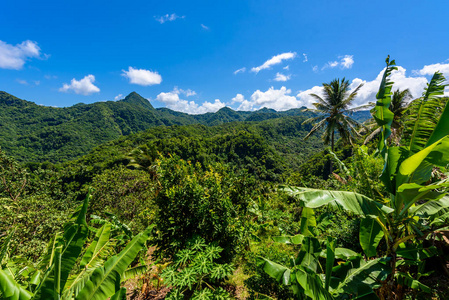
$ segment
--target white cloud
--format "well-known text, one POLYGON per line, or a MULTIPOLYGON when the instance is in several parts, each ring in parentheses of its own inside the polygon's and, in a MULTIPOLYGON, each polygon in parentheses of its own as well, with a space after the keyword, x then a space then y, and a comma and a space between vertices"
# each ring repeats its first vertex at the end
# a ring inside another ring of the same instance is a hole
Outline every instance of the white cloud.
POLYGON ((124 94, 119 94, 113 98, 115 99, 113 100, 117 101, 122 99, 123 95, 124 94))
POLYGON ((337 61, 332 61, 334 62, 329 62, 322 67, 322 70, 329 68, 333 68, 337 66, 338 66, 339 62, 337 61))
POLYGON ((203 24, 201 24, 201 27, 205 30, 209 30, 211 29, 207 26, 203 24))
POLYGON ((162 77, 158 73, 143 69, 134 69, 133 67, 129 67, 128 71, 122 70, 122 76, 123 76, 129 79, 130 83, 145 86, 147 86, 159 84, 162 82, 162 77))
POLYGON ((165 93, 163 92, 158 95, 155 99, 165 104, 169 108, 176 111, 179 111, 191 114, 200 114, 210 112, 216 112, 221 108, 226 106, 218 98, 213 102, 206 101, 200 105, 193 101, 188 101, 180 98, 179 95, 183 94, 187 96, 191 96, 197 94, 193 91, 189 90, 182 90, 175 87, 173 91, 165 93))
MULTIPOLYGON (((413 97, 416 98, 421 96, 427 83, 427 79, 424 77, 410 77, 406 75, 406 69, 400 66, 399 65, 398 70, 393 71, 390 78, 394 83, 393 90, 401 89, 399 90, 409 89, 413 97)), ((358 78, 353 79, 350 85, 351 90, 355 89, 359 84, 364 83, 364 86, 360 89, 354 103, 353 101, 354 106, 358 106, 367 104, 370 102, 375 102, 380 83, 385 69, 383 69, 374 80, 369 81, 358 78)), ((312 93, 322 96, 323 86, 315 86, 307 90, 298 92, 297 97, 303 106, 312 107, 312 103, 317 101, 309 95, 312 93)))
POLYGON ((303 53, 304 58, 303 62, 307 62, 308 60, 307 54, 305 53, 303 53))
POLYGON ((242 101, 237 110, 256 110, 265 107, 274 109, 278 111, 288 110, 288 109, 300 107, 300 104, 297 100, 295 96, 291 96, 291 90, 283 86, 279 89, 275 89, 271 87, 266 91, 264 92, 257 90, 252 94, 250 100, 246 100, 240 96, 233 98, 242 101))
MULTIPOLYGON (((426 86, 428 81, 425 77, 411 77, 407 76, 405 67, 398 66, 398 70, 393 70, 390 76, 390 80, 394 82, 393 90, 403 90, 408 88, 415 99, 421 96, 426 86)), ((379 87, 385 68, 377 75, 377 76, 374 80, 370 81, 363 80, 359 78, 355 78, 351 83, 350 87, 354 88, 360 84, 360 83, 364 83, 364 85, 360 90, 356 99, 354 103, 355 106, 366 104, 369 102, 375 102, 375 98, 378 91, 379 87)))
POLYGON ((55 79, 59 78, 58 77, 54 75, 44 75, 44 78, 48 80, 55 79))
POLYGON ((16 79, 17 82, 22 85, 29 85, 29 84, 26 80, 16 79))
POLYGON ((17 70, 22 69, 26 61, 32 58, 40 58, 41 54, 41 50, 37 43, 29 40, 23 42, 14 46, 0 40, 0 68, 7 69, 13 69, 17 70))
POLYGON ((354 63, 353 55, 346 55, 342 56, 339 56, 340 61, 331 61, 326 64, 322 67, 322 70, 329 68, 334 68, 338 66, 340 66, 341 69, 347 69, 351 68, 354 63))
POLYGON ((449 63, 443 64, 445 63, 435 63, 437 64, 425 65, 422 69, 418 70, 414 70, 413 73, 419 75, 432 75, 436 72, 438 71, 442 73, 447 77, 449 76, 449 63))
POLYGON ((318 71, 318 67, 316 64, 315 67, 314 65, 312 69, 313 71, 313 72, 317 73, 318 71))
POLYGON ((304 91, 300 91, 296 96, 301 106, 305 106, 309 108, 313 107, 312 103, 313 103, 317 101, 309 94, 316 94, 320 96, 321 96, 323 89, 321 86, 315 86, 310 89, 304 91))
POLYGON ((62 85, 64 86, 59 89, 60 92, 67 92, 71 90, 75 92, 76 94, 87 95, 91 95, 89 94, 100 92, 99 88, 93 84, 95 81, 95 76, 93 75, 87 75, 82 79, 78 81, 74 78, 72 79, 70 84, 64 84, 62 85))
POLYGON ((232 103, 241 103, 245 101, 246 101, 243 95, 242 94, 238 94, 233 98, 231 99, 232 103))
POLYGON ((285 75, 278 72, 276 75, 277 76, 273 79, 274 81, 283 82, 288 81, 291 77, 291 75, 285 75))
POLYGON ((246 71, 246 67, 242 67, 244 68, 241 68, 233 72, 234 74, 235 75, 239 73, 244 73, 246 71))
POLYGON ((161 16, 154 16, 155 20, 162 24, 168 21, 173 21, 180 18, 182 19, 186 17, 184 16, 179 16, 174 13, 170 14, 168 14, 161 16))
POLYGON ((261 65, 257 67, 254 67, 250 70, 253 72, 257 73, 262 70, 271 68, 271 66, 282 63, 283 60, 287 60, 292 59, 296 57, 296 52, 287 52, 272 57, 272 58, 268 60, 261 65))
POLYGON ((177 94, 183 94, 187 97, 188 97, 196 95, 196 92, 190 89, 185 90, 181 89, 179 89, 179 88, 175 86, 173 92, 177 94))
POLYGON ((40 81, 38 80, 36 80, 29 82, 27 80, 17 79, 16 80, 19 84, 29 86, 31 85, 38 86, 40 85, 40 81))
POLYGON ((346 69, 351 68, 354 63, 353 55, 345 55, 341 60, 340 64, 343 69, 346 69))
POLYGON ((286 66, 282 68, 285 70, 289 70, 289 65, 286 66))

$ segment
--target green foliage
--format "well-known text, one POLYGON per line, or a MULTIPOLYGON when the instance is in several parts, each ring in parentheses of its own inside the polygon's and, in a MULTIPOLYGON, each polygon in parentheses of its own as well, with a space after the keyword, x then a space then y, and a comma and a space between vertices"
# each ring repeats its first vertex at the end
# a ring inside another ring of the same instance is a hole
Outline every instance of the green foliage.
POLYGON ((123 166, 115 166, 94 177, 90 186, 93 189, 92 194, 93 199, 89 209, 90 212, 103 218, 108 218, 112 216, 107 213, 111 213, 116 216, 118 220, 126 220, 132 232, 139 232, 153 223, 156 208, 154 202, 155 184, 151 178, 146 172, 128 169, 123 166))
MULTIPOLYGON (((375 119, 382 128, 382 136, 377 150, 384 158, 384 166, 380 179, 388 193, 387 195, 375 195, 371 198, 352 192, 328 191, 299 188, 290 189, 290 193, 303 202, 305 207, 315 208, 324 205, 336 205, 366 219, 360 223, 360 243, 367 257, 376 255, 388 262, 384 269, 390 268, 391 272, 377 294, 382 298, 398 292, 404 283, 411 288, 428 289, 416 280, 408 278, 404 274, 410 265, 421 264, 422 257, 416 256, 421 252, 427 253, 426 258, 435 254, 431 248, 424 248, 421 240, 426 238, 443 226, 437 219, 449 210, 448 190, 449 186, 447 179, 431 181, 433 167, 445 167, 449 162, 449 127, 438 124, 444 124, 448 121, 442 118, 449 116, 449 109, 447 104, 438 123, 421 128, 417 125, 413 129, 407 146, 390 146, 387 140, 390 134, 393 115, 389 109, 392 83, 388 80, 388 76, 394 68, 394 61, 390 62, 387 57, 387 67, 377 96, 378 100, 375 110, 375 119), (379 251, 378 246, 382 238, 386 249, 379 251), (410 249, 402 252, 401 249, 410 249)), ((436 72, 425 93, 425 99, 443 95, 444 88, 442 75, 436 72)), ((429 117, 425 109, 418 109, 416 119, 417 123, 425 122, 429 117)))
POLYGON ((331 143, 331 149, 334 150, 334 137, 336 130, 344 142, 352 144, 354 137, 359 136, 359 134, 356 129, 360 124, 349 116, 349 115, 362 108, 350 108, 359 90, 364 85, 361 84, 351 92, 349 81, 344 78, 340 81, 339 79, 332 80, 329 84, 323 82, 324 98, 315 94, 310 94, 317 102, 313 103, 316 109, 308 109, 307 111, 315 112, 318 115, 308 119, 302 124, 314 123, 313 127, 305 138, 306 139, 317 131, 323 131, 322 137, 325 144, 331 143))
POLYGON ((379 287, 381 282, 387 278, 388 271, 383 268, 384 261, 378 259, 365 262, 360 255, 350 249, 336 248, 335 241, 332 237, 321 239, 316 235, 319 231, 317 225, 326 226, 327 222, 323 219, 317 222, 312 209, 305 207, 302 211, 301 234, 290 236, 272 237, 275 241, 288 244, 300 245, 299 253, 296 258, 291 260, 289 268, 264 258, 261 262, 266 273, 283 285, 290 286, 296 299, 304 299, 308 296, 312 299, 332 299, 336 297, 345 298, 351 296, 374 296, 373 289, 379 287), (335 265, 336 260, 340 260, 339 264, 335 265))
POLYGON ((5 272, 0 268, 0 296, 6 299, 74 299, 106 299, 112 296, 117 298, 124 293, 119 287, 121 279, 127 268, 144 245, 151 231, 151 227, 134 237, 122 251, 117 256, 111 256, 114 244, 110 239, 111 224, 107 223, 99 230, 89 246, 84 247, 89 232, 86 220, 86 214, 90 196, 89 194, 72 216, 69 222, 65 225, 63 234, 57 234, 49 244, 47 252, 39 264, 40 268, 37 272, 34 267, 28 274, 33 274, 27 277, 29 279, 24 286, 18 280, 23 277, 23 272, 27 267, 17 272, 8 264, 14 260, 7 261, 5 272))
POLYGON ((44 107, 15 97, 4 92, 0 92, 0 117, 2 128, 0 133, 1 145, 6 152, 21 162, 43 162, 48 161, 56 163, 72 160, 86 154, 98 145, 151 128, 162 126, 201 124, 211 126, 216 126, 232 122, 253 121, 262 121, 297 116, 302 118, 311 117, 311 113, 304 113, 299 109, 295 109, 284 112, 272 112, 265 114, 265 109, 258 112, 248 112, 234 111, 229 108, 223 108, 215 113, 208 113, 200 115, 191 115, 164 108, 154 109, 148 101, 134 92, 128 95, 125 99, 118 101, 99 102, 91 104, 78 104, 67 108, 44 107))
POLYGON ((230 299, 229 294, 220 286, 234 271, 232 265, 217 262, 223 249, 220 247, 206 243, 204 239, 198 237, 186 244, 186 248, 177 252, 174 258, 172 265, 166 268, 161 275, 166 285, 173 287, 166 299, 230 299))
MULTIPOLYGON (((158 207, 156 221, 158 235, 156 241, 160 254, 170 257, 186 246, 186 241, 196 236, 202 236, 207 243, 215 242, 224 249, 223 259, 228 261, 233 257, 238 245, 242 225, 238 218, 238 208, 234 205, 232 195, 236 195, 233 190, 234 183, 241 179, 229 177, 226 168, 220 165, 203 170, 200 164, 192 164, 176 157, 163 159, 159 162, 158 179, 160 184, 155 201, 158 207)), ((242 209, 246 209, 244 203, 242 209)))

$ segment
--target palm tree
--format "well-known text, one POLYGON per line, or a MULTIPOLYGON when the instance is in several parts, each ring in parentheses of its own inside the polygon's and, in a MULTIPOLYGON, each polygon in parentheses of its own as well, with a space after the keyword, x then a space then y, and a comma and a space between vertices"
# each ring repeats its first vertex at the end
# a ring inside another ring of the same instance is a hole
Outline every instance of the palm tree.
MULTIPOLYGON (((393 121, 391 125, 391 129, 392 133, 389 139, 393 141, 398 145, 402 131, 404 126, 403 115, 406 110, 411 102, 408 101, 413 98, 408 88, 402 91, 398 90, 394 91, 389 110, 394 114, 393 121)), ((374 119, 370 119, 366 125, 367 128, 370 129, 376 128, 373 132, 367 136, 363 144, 366 144, 381 132, 381 127, 378 127, 376 122, 374 119)))
POLYGON ((369 107, 369 105, 362 106, 354 108, 349 108, 363 84, 361 84, 351 92, 349 81, 344 78, 340 80, 336 79, 332 80, 329 84, 323 82, 324 94, 324 98, 314 94, 309 94, 317 100, 314 104, 315 109, 307 109, 304 111, 311 111, 317 113, 317 116, 308 119, 302 124, 315 123, 314 126, 304 139, 308 139, 313 134, 319 130, 325 130, 322 136, 326 146, 330 141, 332 152, 334 149, 334 135, 336 130, 344 142, 352 144, 354 136, 360 136, 356 129, 360 124, 349 116, 357 110, 369 107))

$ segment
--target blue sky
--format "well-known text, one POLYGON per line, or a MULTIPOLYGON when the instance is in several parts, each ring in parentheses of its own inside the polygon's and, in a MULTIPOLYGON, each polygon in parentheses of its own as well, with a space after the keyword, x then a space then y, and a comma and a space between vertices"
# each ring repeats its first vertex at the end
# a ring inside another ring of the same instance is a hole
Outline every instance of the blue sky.
POLYGON ((422 1, 147 1, 3 1, 0 11, 0 89, 23 99, 50 106, 70 106, 74 104, 119 99, 134 91, 149 99, 155 107, 166 107, 191 113, 201 113, 217 110, 225 105, 235 109, 252 110, 267 107, 282 110, 311 104, 310 92, 320 93, 322 83, 337 78, 346 77, 354 87, 365 82, 357 100, 357 105, 373 100, 386 55, 390 54, 401 67, 393 76, 397 88, 410 88, 415 97, 419 96, 433 72, 439 70, 449 77, 449 29, 447 22, 448 0, 422 1))

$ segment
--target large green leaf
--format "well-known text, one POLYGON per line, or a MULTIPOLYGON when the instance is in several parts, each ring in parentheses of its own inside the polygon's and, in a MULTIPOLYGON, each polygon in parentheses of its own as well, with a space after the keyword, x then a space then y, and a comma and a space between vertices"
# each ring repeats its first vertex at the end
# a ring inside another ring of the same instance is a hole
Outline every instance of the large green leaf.
MULTIPOLYGON (((351 268, 344 268, 345 266, 334 267, 334 271, 339 270, 337 269, 345 270, 345 272, 337 272, 341 280, 335 290, 340 293, 355 293, 356 295, 360 294, 367 294, 366 288, 372 289, 380 286, 381 282, 385 280, 391 271, 385 263, 385 259, 379 258, 365 262, 361 259, 359 267, 351 268)), ((351 264, 348 261, 348 266, 351 264)))
POLYGON ((30 299, 34 295, 28 291, 20 286, 17 282, 2 270, 0 268, 0 296, 2 296, 2 299, 9 300, 26 300, 30 299))
POLYGON ((406 145, 412 154, 416 153, 422 150, 427 146, 429 146, 440 139, 444 136, 443 132, 448 130, 440 128, 434 135, 433 133, 438 121, 438 114, 436 113, 441 102, 437 99, 444 94, 444 86, 445 77, 437 71, 433 76, 424 93, 422 98, 413 101, 410 105, 410 116, 406 122, 404 138, 402 142, 406 145))
POLYGON ((81 300, 82 299, 96 300, 105 299, 115 294, 120 284, 121 278, 128 266, 134 259, 145 243, 148 238, 151 231, 154 226, 152 226, 135 236, 128 244, 125 249, 120 252, 117 256, 114 256, 107 260, 104 266, 98 267, 93 273, 91 277, 91 281, 87 282, 85 286, 75 299, 81 300))
POLYGON ((105 245, 109 242, 110 234, 112 226, 110 223, 105 223, 97 232, 95 238, 86 250, 81 260, 80 264, 80 268, 90 267, 89 266, 100 254, 105 245))
POLYGON ((423 292, 430 293, 432 292, 431 288, 421 283, 417 280, 413 279, 409 274, 402 272, 397 272, 396 276, 398 283, 399 284, 410 287, 410 288, 423 291, 423 292))
POLYGON ((111 300, 126 300, 126 288, 124 287, 120 288, 110 299, 111 300))
POLYGON ((410 214, 421 215, 433 216, 443 210, 449 208, 449 196, 446 196, 434 201, 428 201, 424 203, 410 208, 409 210, 410 214))
POLYGON ((384 234, 381 227, 375 219, 369 218, 363 218, 360 223, 359 240, 362 248, 366 256, 369 258, 376 255, 377 253, 376 249, 378 245, 384 234))
POLYGON ((67 279, 77 260, 82 250, 88 234, 88 228, 86 220, 86 216, 87 208, 91 197, 89 193, 85 199, 72 216, 70 221, 65 225, 63 239, 57 241, 62 242, 61 261, 60 271, 56 274, 60 274, 59 278, 55 277, 56 272, 53 272, 55 260, 54 259, 49 268, 44 276, 44 279, 42 283, 38 288, 35 297, 37 299, 50 299, 55 297, 55 284, 58 283, 61 288, 57 294, 59 295, 64 289, 67 279))
POLYGON ((297 281, 301 286, 304 290, 304 293, 312 299, 321 300, 330 300, 334 299, 330 293, 323 287, 323 283, 317 273, 314 272, 309 269, 303 268, 299 268, 295 275, 297 281))
POLYGON ((317 208, 322 206, 329 205, 341 208, 360 216, 370 216, 374 217, 393 212, 393 209, 388 207, 365 196, 354 192, 338 191, 332 191, 294 187, 283 188, 283 190, 292 196, 303 202, 305 207, 313 208, 317 208))
MULTIPOLYGON (((449 102, 447 103, 446 103, 445 107, 433 132, 431 136, 428 140, 425 146, 429 146, 442 138, 447 135, 449 135, 449 102)), ((444 86, 443 89, 444 91, 444 86)))
POLYGON ((98 267, 102 265, 107 258, 112 253, 115 243, 109 240, 112 225, 108 221, 98 230, 94 239, 90 245, 86 250, 81 260, 80 267, 81 271, 77 274, 70 276, 65 285, 63 299, 71 299, 77 296, 89 279, 93 271, 98 267))
POLYGON ((436 247, 434 246, 433 246, 426 248, 421 244, 415 245, 416 244, 406 243, 401 243, 398 247, 396 252, 398 256, 415 261, 423 260, 432 257, 436 255, 438 255, 438 251, 436 247))
POLYGON ((391 103, 391 92, 393 84, 389 79, 390 74, 393 70, 397 70, 397 67, 394 67, 395 63, 395 60, 390 61, 388 56, 386 60, 386 64, 387 66, 384 72, 376 98, 377 99, 376 104, 374 111, 373 117, 381 128, 381 138, 379 142, 378 150, 382 152, 387 145, 387 140, 391 133, 391 125, 394 119, 394 115, 389 108, 391 103))
POLYGON ((300 230, 302 235, 307 236, 312 236, 314 235, 312 231, 315 226, 316 228, 316 222, 315 215, 313 209, 307 207, 303 207, 302 209, 302 213, 300 223, 300 230))
POLYGON ((264 258, 261 258, 264 262, 263 266, 263 270, 270 276, 276 280, 277 282, 286 284, 286 285, 290 283, 290 278, 286 279, 286 275, 290 276, 291 272, 289 268, 286 267, 276 263, 264 258))
POLYGON ((430 179, 432 168, 434 166, 446 166, 449 162, 449 136, 445 136, 431 145, 404 160, 400 165, 396 179, 396 185, 398 187, 407 182, 420 184, 430 179))
POLYGON ((401 152, 402 152, 400 147, 391 147, 385 152, 384 157, 384 161, 385 161, 383 170, 381 176, 379 177, 382 182, 386 188, 391 194, 395 194, 396 186, 394 181, 397 171, 398 166, 401 156, 401 152))
POLYGON ((331 279, 331 275, 333 266, 335 259, 335 240, 330 237, 327 238, 326 249, 326 262, 325 283, 325 290, 329 292, 329 287, 331 279))

